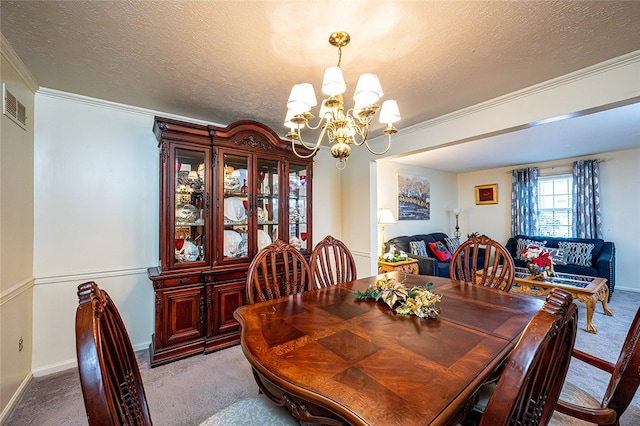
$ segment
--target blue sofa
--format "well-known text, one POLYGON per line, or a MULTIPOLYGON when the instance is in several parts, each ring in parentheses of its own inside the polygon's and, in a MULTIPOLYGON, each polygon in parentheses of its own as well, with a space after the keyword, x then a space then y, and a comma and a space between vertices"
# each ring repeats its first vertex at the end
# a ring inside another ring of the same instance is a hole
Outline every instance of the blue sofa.
POLYGON ((418 260, 419 274, 424 275, 429 275, 445 277, 449 277, 449 268, 450 262, 439 261, 429 248, 429 242, 435 242, 439 241, 444 243, 446 238, 448 238, 447 234, 441 233, 431 233, 429 234, 420 234, 409 236, 399 236, 389 239, 385 244, 385 252, 388 252, 391 245, 395 246, 396 250, 402 250, 411 258, 418 260), (424 240, 428 256, 420 256, 411 253, 409 241, 424 240))
POLYGON ((609 298, 613 294, 615 286, 615 244, 612 242, 607 242, 601 239, 561 238, 557 237, 517 235, 510 238, 505 246, 512 256, 514 260, 515 266, 526 267, 526 261, 519 258, 519 253, 517 253, 517 239, 525 239, 540 242, 546 241, 545 248, 558 248, 561 241, 587 243, 594 244, 591 257, 591 266, 581 266, 569 263, 565 265, 559 264, 554 264, 554 271, 560 272, 606 278, 609 289, 609 298))

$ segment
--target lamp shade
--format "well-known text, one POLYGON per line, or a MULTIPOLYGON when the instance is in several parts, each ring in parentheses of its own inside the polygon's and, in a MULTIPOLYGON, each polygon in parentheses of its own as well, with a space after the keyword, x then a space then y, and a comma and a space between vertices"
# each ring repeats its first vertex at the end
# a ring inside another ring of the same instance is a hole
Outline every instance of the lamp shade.
POLYGON ((292 88, 287 104, 287 108, 295 114, 302 114, 309 111, 313 106, 317 105, 317 101, 315 95, 312 85, 308 83, 304 83, 300 84, 295 84, 292 88))
POLYGON ((323 93, 329 96, 336 96, 345 92, 346 88, 346 84, 340 67, 336 66, 332 66, 325 69, 322 88, 323 93))
POLYGON ((381 123, 390 124, 394 123, 400 120, 400 114, 397 102, 394 100, 388 100, 383 103, 380 111, 380 115, 379 120, 381 123))
POLYGON ((387 224, 393 224, 397 223, 393 216, 393 215, 390 209, 386 208, 380 208, 377 212, 378 214, 377 223, 382 225, 387 224))
POLYGON ((456 215, 460 215, 461 211, 462 210, 458 207, 454 208, 453 209, 453 213, 456 215))
POLYGON ((298 124, 294 123, 291 121, 295 114, 292 110, 288 109, 286 115, 284 125, 289 128, 293 130, 299 129, 303 129, 306 125, 303 123, 298 124))
POLYGON ((353 97, 356 105, 360 105, 367 106, 375 104, 383 94, 383 92, 378 78, 376 74, 368 73, 360 75, 353 97))

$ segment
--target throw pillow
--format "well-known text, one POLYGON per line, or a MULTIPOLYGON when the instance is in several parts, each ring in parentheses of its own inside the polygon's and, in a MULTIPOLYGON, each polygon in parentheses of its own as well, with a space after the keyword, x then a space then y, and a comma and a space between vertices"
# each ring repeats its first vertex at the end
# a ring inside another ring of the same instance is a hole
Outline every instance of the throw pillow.
POLYGON ((429 242, 429 249, 439 261, 450 261, 452 256, 445 246, 440 240, 435 242, 429 242))
POLYGON ((409 244, 411 254, 416 255, 423 256, 427 256, 426 246, 424 241, 422 240, 418 240, 420 241, 410 241, 409 244))
POLYGON ((460 245, 461 244, 458 238, 452 237, 453 238, 448 237, 446 238, 445 239, 445 243, 449 252, 453 254, 460 245))
POLYGON ((580 266, 592 266, 591 260, 592 256, 592 252, 596 244, 589 243, 571 242, 558 242, 559 248, 565 249, 567 253, 567 264, 574 264, 580 266))
POLYGON ((566 265, 567 263, 567 252, 565 249, 561 248, 550 248, 549 250, 548 248, 549 255, 554 265, 566 265))
POLYGON ((546 246, 547 241, 538 241, 527 239, 517 239, 516 244, 516 259, 526 260, 523 255, 522 252, 530 246, 534 245, 541 248, 546 246))

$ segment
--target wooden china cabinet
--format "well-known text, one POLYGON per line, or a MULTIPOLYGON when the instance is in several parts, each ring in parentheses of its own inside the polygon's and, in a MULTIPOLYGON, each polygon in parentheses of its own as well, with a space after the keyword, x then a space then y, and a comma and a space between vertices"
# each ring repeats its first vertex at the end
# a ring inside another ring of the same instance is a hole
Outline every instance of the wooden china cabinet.
POLYGON ((207 353, 239 343, 239 325, 233 317, 234 310, 245 303, 246 274, 251 261, 257 252, 277 238, 288 241, 309 257, 312 246, 312 158, 302 159, 293 154, 290 142, 282 139, 272 130, 261 123, 245 120, 236 122, 225 128, 194 124, 156 116, 153 130, 160 144, 160 266, 148 269, 155 295, 155 330, 150 347, 151 366, 155 366, 200 353, 207 353))

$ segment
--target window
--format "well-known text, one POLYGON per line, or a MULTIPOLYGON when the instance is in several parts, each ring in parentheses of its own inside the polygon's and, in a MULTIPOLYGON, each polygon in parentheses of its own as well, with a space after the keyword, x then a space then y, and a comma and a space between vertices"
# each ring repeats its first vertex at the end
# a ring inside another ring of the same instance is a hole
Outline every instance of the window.
POLYGON ((556 176, 539 178, 538 184, 539 234, 542 236, 571 237, 572 211, 572 185, 573 183, 571 175, 558 175, 556 176))

